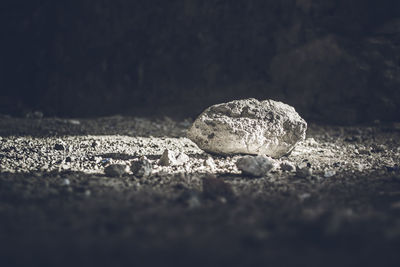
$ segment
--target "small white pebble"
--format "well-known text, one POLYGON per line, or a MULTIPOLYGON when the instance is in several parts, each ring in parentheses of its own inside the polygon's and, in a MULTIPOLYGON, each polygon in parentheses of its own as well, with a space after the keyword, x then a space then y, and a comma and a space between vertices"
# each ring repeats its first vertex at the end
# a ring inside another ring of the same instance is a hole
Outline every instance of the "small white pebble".
POLYGON ((215 163, 212 157, 208 157, 205 161, 204 159, 204 166, 206 166, 212 169, 213 171, 216 167, 215 163))
POLYGON ((64 187, 65 186, 69 186, 70 184, 70 180, 68 179, 64 179, 63 182, 64 187))
POLYGON ((334 177, 332 176, 336 175, 336 171, 334 170, 325 170, 324 173, 324 177, 327 178, 334 177))

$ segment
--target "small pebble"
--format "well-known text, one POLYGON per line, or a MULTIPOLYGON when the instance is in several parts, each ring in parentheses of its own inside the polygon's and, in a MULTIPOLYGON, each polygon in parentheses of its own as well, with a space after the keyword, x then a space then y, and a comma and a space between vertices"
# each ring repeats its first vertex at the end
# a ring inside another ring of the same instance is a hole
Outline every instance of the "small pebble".
POLYGON ((296 166, 296 175, 301 178, 306 178, 311 176, 312 175, 312 171, 311 167, 309 163, 304 162, 296 166))
POLYGON ((325 170, 324 172, 324 176, 325 178, 329 178, 334 176, 336 175, 336 171, 334 170, 325 170))
POLYGON ((131 170, 135 176, 140 177, 148 177, 151 175, 152 171, 153 168, 151 163, 147 158, 143 157, 136 161, 132 161, 131 164, 131 170))
POLYGON ((212 157, 208 157, 205 161, 204 159, 204 166, 211 168, 213 171, 216 167, 215 163, 212 157))
POLYGON ((188 157, 185 153, 181 152, 181 154, 180 152, 176 158, 176 162, 175 165, 182 165, 189 161, 190 160, 189 155, 188 157))
POLYGON ((64 187, 65 186, 69 186, 70 184, 70 180, 68 179, 64 179, 63 182, 64 187))
POLYGON ((273 160, 271 158, 264 156, 258 155, 260 156, 245 156, 237 160, 236 165, 237 166, 239 170, 241 170, 243 174, 248 175, 255 177, 261 177, 267 174, 274 166, 273 160))
POLYGON ((158 162, 159 165, 164 166, 171 166, 182 165, 188 161, 189 161, 189 157, 185 154, 183 153, 179 153, 177 156, 176 153, 174 151, 167 149, 165 149, 161 157, 158 162))
POLYGON ((158 162, 159 165, 164 166, 169 166, 174 165, 175 161, 176 163, 175 153, 171 150, 165 149, 161 157, 158 162))
POLYGON ((114 177, 120 177, 127 173, 128 172, 127 167, 129 166, 122 164, 112 164, 108 166, 104 169, 104 171, 107 176, 114 177))

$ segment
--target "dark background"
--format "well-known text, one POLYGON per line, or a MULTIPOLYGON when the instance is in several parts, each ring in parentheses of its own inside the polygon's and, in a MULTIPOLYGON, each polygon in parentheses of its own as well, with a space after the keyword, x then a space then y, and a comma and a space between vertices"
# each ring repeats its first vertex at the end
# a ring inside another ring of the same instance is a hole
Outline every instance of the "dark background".
POLYGON ((33 1, 3 0, 1 4, 0 25, 1 42, 0 47, 0 113, 20 115, 36 110, 44 112, 45 116, 100 116, 120 113, 124 114, 184 117, 195 116, 209 105, 228 100, 247 97, 270 98, 292 104, 307 120, 346 124, 378 120, 385 121, 397 120, 400 109, 400 0, 261 0, 245 1, 211 0, 207 1, 191 0, 162 1, 158 0, 122 0, 106 1, 94 0, 62 1, 44 0, 33 1))

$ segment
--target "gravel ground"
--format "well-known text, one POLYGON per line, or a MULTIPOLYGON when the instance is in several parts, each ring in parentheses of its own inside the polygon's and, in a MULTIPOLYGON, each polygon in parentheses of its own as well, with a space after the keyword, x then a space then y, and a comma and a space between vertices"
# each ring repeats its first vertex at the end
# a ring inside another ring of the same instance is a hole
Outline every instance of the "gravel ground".
POLYGON ((247 266, 271 264, 275 266, 299 265, 304 266, 399 266, 400 258, 397 249, 400 243, 400 124, 379 124, 344 127, 310 124, 305 141, 298 145, 289 156, 274 160, 274 169, 267 175, 258 179, 242 175, 235 164, 239 156, 224 157, 203 152, 185 136, 192 120, 176 121, 169 118, 153 119, 117 116, 93 119, 61 119, 57 118, 23 119, 0 116, 0 260, 7 266, 82 266, 139 265, 247 266), (186 154, 190 159, 182 165, 162 166, 158 162, 165 149, 186 154), (144 157, 150 161, 153 169, 150 177, 136 177, 129 167, 144 157), (283 163, 297 168, 290 171, 280 167, 283 163), (113 166, 121 166, 113 172, 106 172, 113 166), (302 166, 307 169, 306 174, 301 170, 302 166))

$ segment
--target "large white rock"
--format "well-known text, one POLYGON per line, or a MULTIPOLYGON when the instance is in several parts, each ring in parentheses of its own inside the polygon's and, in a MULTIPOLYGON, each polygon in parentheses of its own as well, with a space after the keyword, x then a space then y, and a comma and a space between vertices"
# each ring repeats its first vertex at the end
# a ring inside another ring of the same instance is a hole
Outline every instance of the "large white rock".
POLYGON ((284 103, 271 100, 258 101, 257 99, 251 98, 250 99, 238 100, 220 104, 214 105, 206 109, 194 122, 188 133, 188 137, 202 149, 208 152, 219 154, 259 154, 278 158, 291 152, 297 143, 305 139, 307 124, 299 115, 294 108, 284 103))

